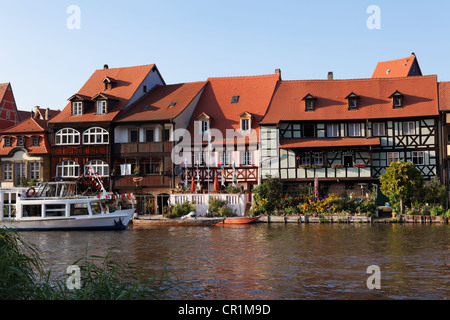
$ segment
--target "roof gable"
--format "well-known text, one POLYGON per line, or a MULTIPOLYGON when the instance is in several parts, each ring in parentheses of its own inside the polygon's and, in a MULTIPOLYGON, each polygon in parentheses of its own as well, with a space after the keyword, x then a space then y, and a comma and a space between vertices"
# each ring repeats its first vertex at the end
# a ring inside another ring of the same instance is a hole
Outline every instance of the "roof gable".
POLYGON ((399 77, 418 76, 422 75, 417 59, 414 53, 410 57, 399 59, 380 62, 378 63, 374 72, 371 78, 392 78, 399 77))

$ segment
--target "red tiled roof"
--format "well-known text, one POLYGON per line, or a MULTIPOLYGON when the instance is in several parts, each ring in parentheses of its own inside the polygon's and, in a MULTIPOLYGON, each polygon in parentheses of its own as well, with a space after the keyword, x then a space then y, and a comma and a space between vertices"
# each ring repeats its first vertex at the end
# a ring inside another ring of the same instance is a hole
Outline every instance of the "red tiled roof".
MULTIPOLYGON (((259 123, 264 116, 268 107, 278 80, 280 79, 280 74, 271 74, 267 75, 220 78, 210 78, 191 119, 196 120, 203 112, 211 117, 211 128, 220 130, 225 140, 226 129, 240 130, 240 117, 244 112, 248 112, 252 117, 252 127, 258 134, 259 130, 259 123), (232 103, 232 96, 239 96, 237 103, 232 103)), ((189 130, 192 134, 194 131, 194 121, 190 121, 189 130)))
POLYGON ((198 82, 167 85, 161 85, 156 87, 132 105, 125 111, 117 117, 117 122, 140 121, 152 121, 171 120, 178 116, 192 101, 200 92, 206 84, 206 81, 202 82, 198 82), (175 105, 170 106, 171 103, 175 103, 175 105))
POLYGON ((404 77, 408 76, 413 66, 414 61, 416 61, 416 57, 413 53, 410 57, 399 59, 387 61, 380 62, 378 63, 374 72, 371 78, 387 78, 404 77))
POLYGON ((311 148, 334 147, 344 147, 365 146, 380 145, 380 138, 317 138, 315 139, 284 139, 280 140, 280 148, 284 149, 299 148, 311 148))
POLYGON ((22 121, 16 125, 13 126, 4 130, 0 133, 2 135, 6 135, 22 133, 42 133, 47 131, 48 129, 47 120, 37 119, 29 117, 28 119, 22 121))
POLYGON ((2 101, 5 94, 10 84, 11 83, 0 83, 0 102, 2 101))
POLYGON ((439 109, 442 110, 450 110, 450 82, 439 82, 438 87, 439 85, 439 109))
POLYGON ((437 76, 428 76, 387 79, 325 80, 287 81, 281 81, 278 85, 270 106, 261 124, 274 124, 284 121, 314 121, 362 119, 373 119, 407 117, 438 116, 437 76), (393 103, 390 96, 397 91, 404 95, 402 108, 393 108, 393 103), (347 97, 353 91, 359 98, 357 102, 358 106, 356 110, 349 110, 347 97), (317 99, 314 103, 315 107, 314 111, 306 111, 304 97, 310 94, 317 99))
POLYGON ((89 79, 77 93, 78 95, 93 98, 99 93, 105 93, 118 99, 118 101, 110 111, 106 114, 98 115, 95 107, 89 108, 84 115, 78 116, 71 116, 71 103, 69 102, 59 115, 50 120, 51 124, 55 123, 86 122, 94 121, 98 122, 105 121, 112 121, 117 114, 123 109, 151 70, 156 67, 154 64, 141 66, 105 69, 96 70, 89 79), (103 81, 107 77, 114 78, 116 83, 111 90, 105 91, 105 85, 103 81))

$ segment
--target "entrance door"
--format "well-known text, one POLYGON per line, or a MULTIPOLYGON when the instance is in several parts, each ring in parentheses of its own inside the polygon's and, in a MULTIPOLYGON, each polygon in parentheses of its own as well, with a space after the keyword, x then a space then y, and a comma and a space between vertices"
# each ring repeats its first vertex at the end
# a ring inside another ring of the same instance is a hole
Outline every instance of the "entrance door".
POLYGON ((160 194, 156 197, 158 198, 157 201, 158 205, 157 214, 162 215, 164 211, 164 207, 168 205, 168 201, 170 196, 169 194, 160 194))

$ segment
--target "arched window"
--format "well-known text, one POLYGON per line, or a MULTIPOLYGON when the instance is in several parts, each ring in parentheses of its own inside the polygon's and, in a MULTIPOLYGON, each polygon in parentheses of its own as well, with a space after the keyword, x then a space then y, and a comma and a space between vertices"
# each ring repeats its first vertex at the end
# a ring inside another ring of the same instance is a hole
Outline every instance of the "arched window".
POLYGON ((80 168, 79 164, 71 160, 67 160, 58 164, 56 168, 56 173, 57 177, 79 177, 80 175, 80 168))
POLYGON ((108 131, 100 127, 94 127, 87 130, 83 133, 83 143, 86 144, 107 144, 109 141, 109 135, 108 131))
POLYGON ((79 144, 80 142, 80 134, 77 130, 70 128, 65 128, 58 131, 55 136, 55 144, 58 145, 68 145, 79 144))
POLYGON ((85 165, 85 167, 84 171, 86 176, 90 175, 89 174, 89 167, 92 167, 94 171, 95 172, 100 176, 108 176, 109 174, 109 166, 106 162, 99 160, 92 160, 85 165))

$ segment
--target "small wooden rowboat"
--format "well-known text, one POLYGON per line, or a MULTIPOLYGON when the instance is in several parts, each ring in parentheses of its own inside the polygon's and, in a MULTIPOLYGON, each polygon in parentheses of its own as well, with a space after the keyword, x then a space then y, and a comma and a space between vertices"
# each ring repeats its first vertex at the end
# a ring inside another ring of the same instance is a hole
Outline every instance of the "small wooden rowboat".
POLYGON ((257 217, 227 217, 223 222, 223 224, 247 224, 255 222, 261 217, 259 216, 255 216, 257 217))

